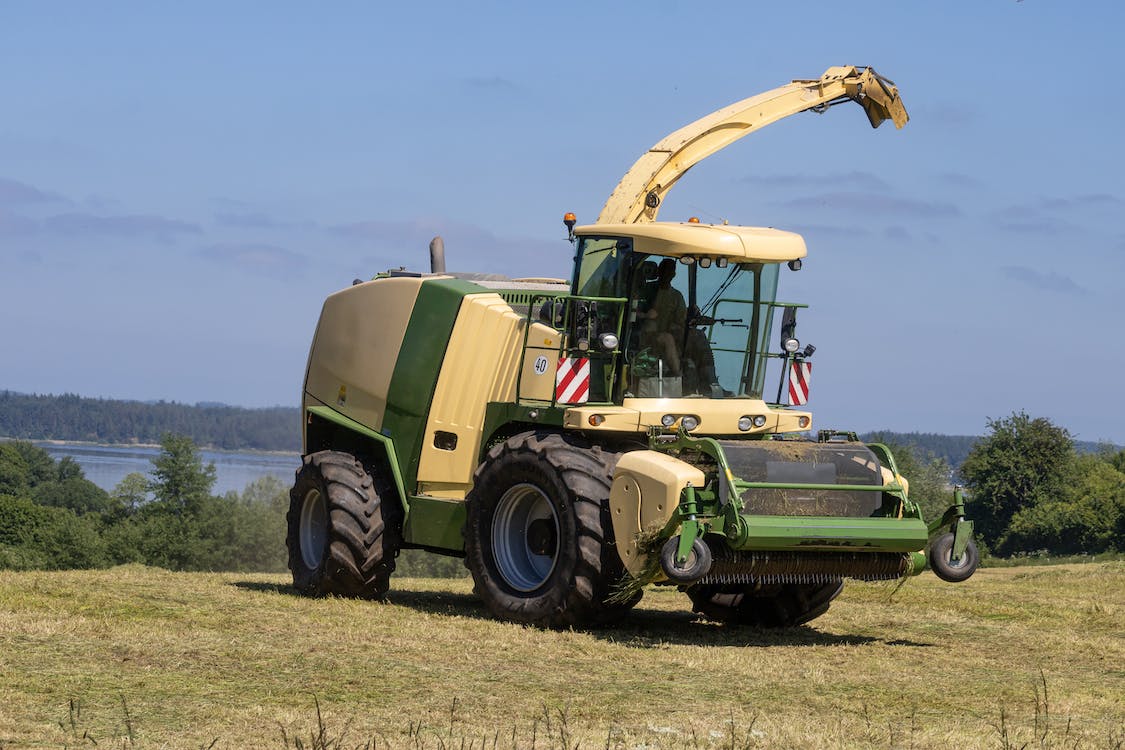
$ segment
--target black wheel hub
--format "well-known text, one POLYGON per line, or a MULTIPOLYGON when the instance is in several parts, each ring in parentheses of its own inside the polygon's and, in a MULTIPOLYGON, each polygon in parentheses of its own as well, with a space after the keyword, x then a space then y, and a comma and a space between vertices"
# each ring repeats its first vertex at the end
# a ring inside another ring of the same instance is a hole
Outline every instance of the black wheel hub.
POLYGON ((554 553, 557 545, 557 532, 553 520, 544 518, 532 521, 529 525, 527 531, 527 546, 532 553, 539 555, 550 555, 554 553))

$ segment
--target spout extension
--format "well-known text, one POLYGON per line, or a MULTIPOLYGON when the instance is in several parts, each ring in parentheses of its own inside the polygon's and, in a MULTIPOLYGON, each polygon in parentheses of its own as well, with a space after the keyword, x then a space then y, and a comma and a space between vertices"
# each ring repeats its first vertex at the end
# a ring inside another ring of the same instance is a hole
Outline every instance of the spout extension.
POLYGON ((437 274, 442 274, 446 272, 444 248, 444 242, 441 236, 435 236, 429 244, 431 272, 437 274))

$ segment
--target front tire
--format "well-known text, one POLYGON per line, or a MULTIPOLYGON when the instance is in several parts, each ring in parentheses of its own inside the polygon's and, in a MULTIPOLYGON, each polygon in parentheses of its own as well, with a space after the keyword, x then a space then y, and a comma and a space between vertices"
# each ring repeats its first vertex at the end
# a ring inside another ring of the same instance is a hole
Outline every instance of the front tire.
POLYGON ((969 538, 962 556, 955 562, 952 557, 955 536, 951 531, 937 538, 932 544, 928 561, 933 572, 941 579, 947 582, 956 583, 964 581, 971 577, 979 565, 979 551, 974 541, 969 538))
POLYGON ((701 584, 690 587, 686 591, 693 604, 693 610, 712 620, 726 624, 765 627, 790 627, 806 623, 828 611, 831 603, 843 589, 843 581, 839 580, 825 584, 780 584, 761 586, 750 584, 701 584))
POLYGON ((571 436, 549 433, 523 433, 493 447, 476 471, 473 488, 466 500, 467 519, 465 531, 466 564, 474 579, 475 589, 493 615, 506 620, 544 627, 564 627, 600 624, 620 617, 641 598, 638 594, 624 604, 607 602, 625 573, 614 542, 608 511, 608 498, 617 454, 580 443, 571 436))
POLYGON ((294 588, 307 595, 335 594, 380 599, 386 594, 401 541, 401 513, 389 481, 378 472, 374 474, 353 455, 335 451, 322 451, 305 456, 290 495, 287 544, 294 588))

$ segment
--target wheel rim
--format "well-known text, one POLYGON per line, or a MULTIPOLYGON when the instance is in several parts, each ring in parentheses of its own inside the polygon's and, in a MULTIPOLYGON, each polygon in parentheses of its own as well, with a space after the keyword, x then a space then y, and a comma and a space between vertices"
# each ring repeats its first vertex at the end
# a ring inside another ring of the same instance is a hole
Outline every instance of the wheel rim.
POLYGON ((940 557, 945 566, 951 570, 960 570, 967 566, 969 560, 970 552, 967 544, 959 559, 953 560, 953 543, 951 540, 948 547, 939 552, 940 557))
POLYGON ((301 512, 299 534, 301 556, 306 567, 315 570, 321 565, 327 545, 328 514, 324 497, 318 489, 312 489, 305 495, 301 512))
POLYGON ((952 547, 943 556, 943 561, 946 567, 952 570, 959 570, 967 566, 969 557, 967 548, 962 554, 960 558, 956 560, 953 559, 952 554, 952 547))
POLYGON ((492 524, 493 552, 498 571, 506 583, 514 589, 523 592, 530 592, 541 586, 553 572, 558 557, 559 541, 558 518, 552 503, 540 489, 530 484, 519 484, 504 493, 497 505, 492 524))

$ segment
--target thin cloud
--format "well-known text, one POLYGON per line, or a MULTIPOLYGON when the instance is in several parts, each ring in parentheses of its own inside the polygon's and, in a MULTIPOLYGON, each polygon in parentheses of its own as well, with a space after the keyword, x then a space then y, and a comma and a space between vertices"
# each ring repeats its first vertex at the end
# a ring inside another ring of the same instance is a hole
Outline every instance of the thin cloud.
POLYGON ((913 239, 910 231, 900 225, 893 225, 885 228, 883 233, 884 237, 890 240, 903 242, 907 242, 913 239))
POLYGON ((6 211, 0 208, 0 237, 22 237, 31 235, 37 233, 39 229, 39 225, 37 221, 23 216, 6 211))
POLYGON ((45 191, 28 184, 0 177, 0 205, 22 205, 52 203, 69 203, 68 200, 57 194, 45 191))
POLYGON ((937 181, 946 185, 957 188, 974 189, 983 187, 984 183, 976 177, 965 173, 948 172, 937 175, 937 181))
POLYGON ((228 243, 211 245, 199 251, 200 256, 210 260, 233 265, 242 269, 277 276, 286 276, 291 273, 305 269, 309 262, 306 256, 278 246, 262 243, 228 243))
POLYGON ((880 177, 872 173, 859 171, 853 171, 846 173, 815 175, 776 175, 761 177, 750 176, 742 179, 741 182, 756 184, 776 189, 801 188, 834 188, 841 189, 848 188, 872 191, 890 191, 892 186, 880 177))
POLYGON ((1006 266, 1001 269, 1002 273, 1007 278, 1037 290, 1072 295, 1079 295, 1085 293, 1085 289, 1068 277, 1055 272, 1044 273, 1025 266, 1006 266))
POLYGON ((1037 219, 1046 213, 1059 214, 1069 214, 1088 209, 1108 209, 1119 210, 1125 206, 1125 201, 1111 194, 1099 193, 1097 194, 1084 194, 1070 198, 1062 197, 1043 197, 1011 205, 996 212, 996 217, 1007 220, 1037 219))
POLYGON ((452 271, 467 271, 501 273, 511 276, 552 276, 569 273, 571 253, 565 242, 548 243, 541 240, 501 236, 476 225, 442 219, 420 219, 412 221, 395 221, 373 220, 334 226, 329 231, 363 246, 368 252, 362 261, 375 271, 402 266, 412 269, 427 269, 429 264, 428 246, 434 236, 442 235, 446 249, 447 268, 452 271))
POLYGON ((913 218, 946 218, 958 216, 962 213, 954 204, 939 202, 931 202, 866 192, 829 192, 816 195, 802 197, 780 202, 779 206, 802 210, 831 210, 849 212, 873 212, 884 216, 891 215, 913 218))
POLYGON ((1080 232, 1081 228, 1074 224, 1065 220, 1048 216, 1041 216, 1020 221, 1013 221, 999 222, 998 227, 1006 231, 1022 234, 1043 235, 1055 236, 1080 232))
POLYGON ((202 233, 200 227, 192 223, 151 215, 135 215, 105 216, 81 213, 69 213, 49 217, 43 220, 42 225, 45 230, 63 235, 97 236, 119 238, 140 238, 149 237, 164 241, 170 241, 180 235, 193 235, 202 233))

